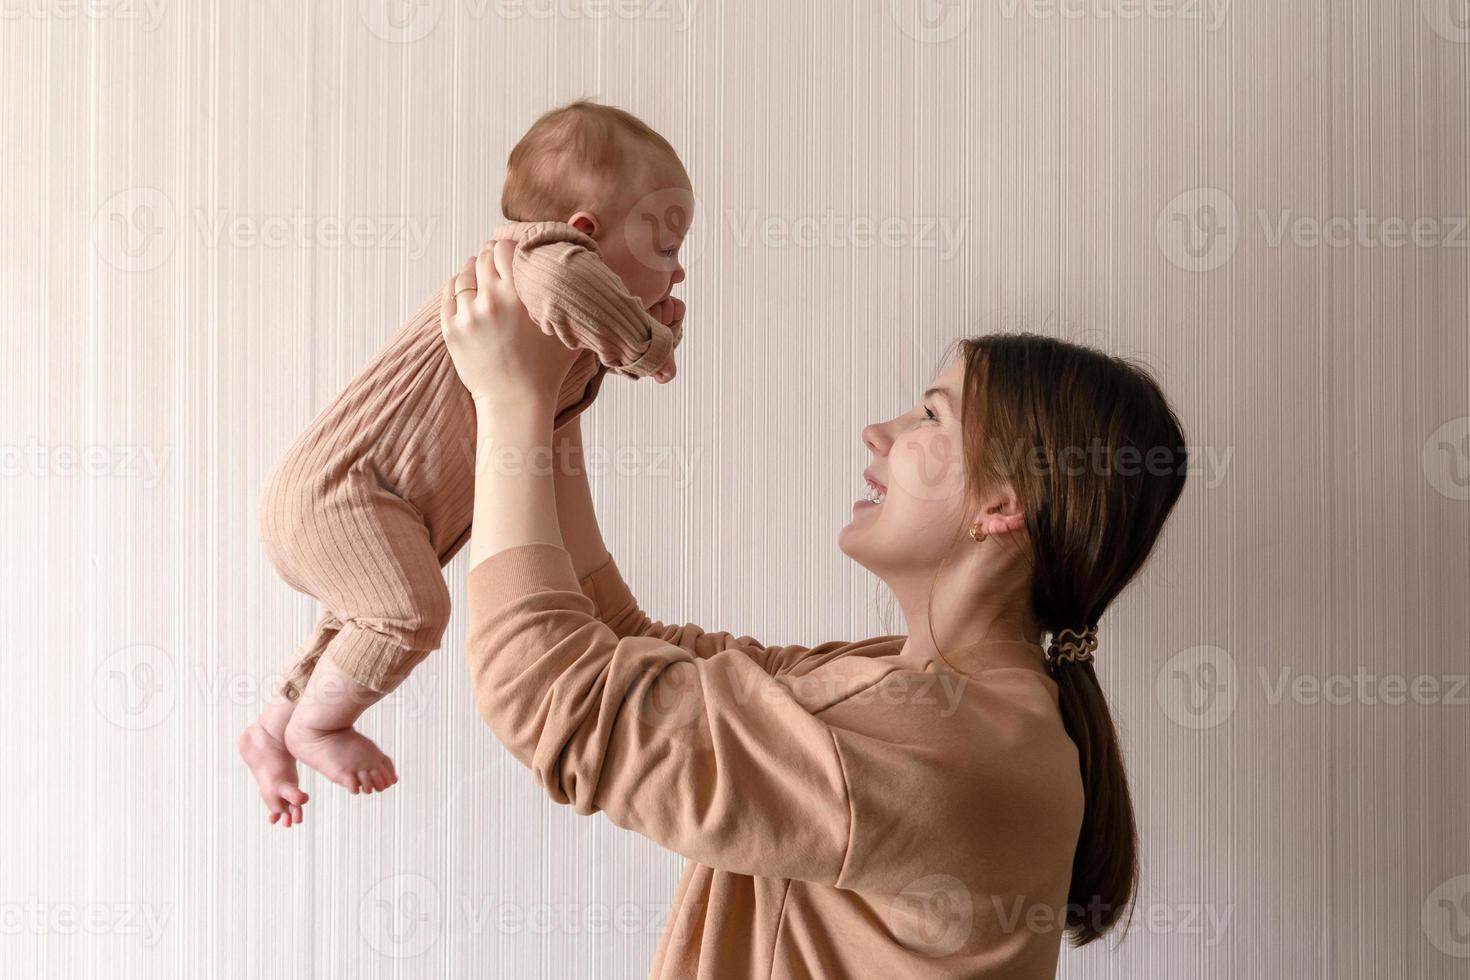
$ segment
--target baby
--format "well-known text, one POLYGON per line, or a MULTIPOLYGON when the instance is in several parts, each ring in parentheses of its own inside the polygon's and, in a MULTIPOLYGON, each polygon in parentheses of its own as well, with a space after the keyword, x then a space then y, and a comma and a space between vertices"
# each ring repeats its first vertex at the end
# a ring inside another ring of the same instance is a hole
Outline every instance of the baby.
MULTIPOLYGON (((310 636, 294 653, 277 696, 240 737, 238 749, 257 781, 271 823, 299 824, 307 797, 298 784, 297 759, 354 793, 386 789, 398 780, 391 759, 352 726, 364 710, 396 688, 441 641, 451 610, 442 568, 469 539, 474 487, 475 408, 457 376, 440 334, 438 286, 422 307, 294 443, 267 476, 259 504, 263 546, 285 581, 321 602, 323 611, 310 636)), ((581 101, 545 113, 511 151, 501 211, 512 223, 495 230, 494 238, 516 240, 513 273, 518 293, 540 329, 581 350, 560 391, 554 425, 558 429, 592 404, 607 371, 666 382, 676 374, 673 351, 682 337, 683 303, 669 293, 685 277, 677 255, 692 215, 692 192, 686 169, 668 142, 636 117, 612 107, 581 101)))

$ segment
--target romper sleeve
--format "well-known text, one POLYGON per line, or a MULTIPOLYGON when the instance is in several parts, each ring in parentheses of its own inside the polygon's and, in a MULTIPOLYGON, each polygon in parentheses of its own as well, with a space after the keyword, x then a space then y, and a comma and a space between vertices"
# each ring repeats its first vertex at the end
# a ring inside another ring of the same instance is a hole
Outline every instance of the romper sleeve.
POLYGON ((512 266, 516 291, 532 318, 545 333, 557 336, 567 346, 592 350, 607 369, 636 378, 652 375, 665 363, 682 338, 682 319, 666 326, 650 315, 617 274, 603 261, 594 240, 564 222, 512 222, 495 229, 493 237, 517 242, 512 266))
MULTIPOLYGON (((478 713, 511 753, 528 766, 552 800, 585 815, 603 811, 613 823, 710 867, 751 875, 793 878, 842 886, 855 830, 841 733, 803 705, 786 683, 741 651, 713 643, 696 653, 706 633, 691 637, 678 626, 622 635, 594 615, 595 602, 580 589, 569 554, 560 546, 538 542, 507 548, 482 560, 468 575, 466 652, 478 713), (680 642, 664 638, 672 630, 680 642)), ((890 812, 869 815, 875 826, 903 819, 911 804, 894 799, 890 812)), ((852 759, 868 758, 869 750, 855 742, 852 759)))

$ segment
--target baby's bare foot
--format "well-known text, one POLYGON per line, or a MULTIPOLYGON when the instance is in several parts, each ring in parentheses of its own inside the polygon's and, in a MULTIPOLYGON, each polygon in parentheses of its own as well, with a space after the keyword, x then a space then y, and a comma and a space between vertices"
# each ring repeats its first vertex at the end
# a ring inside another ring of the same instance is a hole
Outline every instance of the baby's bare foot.
POLYGON ((295 758, 354 794, 386 790, 397 782, 396 772, 390 758, 373 742, 351 727, 333 730, 315 728, 303 722, 299 712, 286 727, 284 744, 295 758))
POLYGON ((302 807, 310 798, 299 786, 295 761, 281 739, 270 732, 260 719, 244 729, 238 740, 238 749, 243 759, 257 781, 261 797, 268 809, 270 823, 290 827, 304 821, 302 807))

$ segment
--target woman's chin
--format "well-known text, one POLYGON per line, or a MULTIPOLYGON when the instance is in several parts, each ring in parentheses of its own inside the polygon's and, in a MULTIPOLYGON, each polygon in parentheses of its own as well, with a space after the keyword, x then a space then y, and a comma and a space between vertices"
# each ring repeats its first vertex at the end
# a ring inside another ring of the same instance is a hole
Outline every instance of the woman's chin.
MULTIPOLYGON (((838 547, 851 558, 866 567, 866 563, 862 560, 861 553, 866 550, 859 543, 865 533, 865 527, 877 517, 861 509, 855 508, 848 522, 839 531, 837 538, 838 547)), ((876 506, 869 504, 868 509, 876 506)))

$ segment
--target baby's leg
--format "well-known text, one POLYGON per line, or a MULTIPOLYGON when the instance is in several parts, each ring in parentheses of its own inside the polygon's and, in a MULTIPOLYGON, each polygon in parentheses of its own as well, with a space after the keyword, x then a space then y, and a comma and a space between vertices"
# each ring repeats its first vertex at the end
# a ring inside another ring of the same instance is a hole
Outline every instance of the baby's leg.
POLYGON ((381 791, 397 782, 396 772, 390 759, 372 741, 355 730, 352 726, 365 709, 385 695, 362 684, 336 665, 329 654, 318 661, 299 700, 290 714, 284 732, 284 744, 292 756, 353 793, 381 791))
POLYGON ((297 703, 287 693, 291 688, 291 678, 299 673, 303 688, 310 671, 342 624, 334 616, 325 612, 317 622, 310 637, 296 653, 281 686, 261 714, 240 736, 237 743, 240 754, 256 780, 271 823, 288 827, 301 823, 304 818, 303 807, 310 797, 300 788, 296 760, 285 745, 285 732, 297 703))
POLYGON ((296 704, 279 693, 257 719, 239 737, 238 748, 243 759, 256 779, 261 797, 269 812, 269 820, 273 825, 279 821, 287 828, 304 820, 302 807, 310 797, 300 788, 296 761, 285 745, 285 732, 296 704))
MULTIPOLYGON (((293 756, 354 793, 386 789, 398 780, 392 763, 373 742, 351 729, 356 719, 369 706, 393 691, 441 640, 450 616, 450 598, 442 573, 442 558, 424 513, 384 484, 401 482, 396 473, 381 474, 366 464, 352 464, 326 484, 290 476, 299 467, 279 466, 262 496, 262 541, 277 570, 290 585, 318 599, 327 610, 314 636, 293 655, 282 684, 282 694, 296 706, 283 733, 283 743, 293 756)), ((441 521, 468 523, 468 507, 447 506, 441 521)), ((457 481, 444 496, 451 505, 455 494, 468 494, 457 481)), ((302 465, 303 472, 316 472, 319 467, 302 465)), ((408 462, 423 460, 408 452, 408 462)))
MULTIPOLYGON (((473 487, 472 470, 455 456, 473 450, 473 433, 457 439, 441 431, 455 428, 437 415, 413 425, 406 431, 384 437, 378 451, 394 454, 402 471, 359 459, 345 465, 331 454, 331 441, 292 450, 269 476, 259 501, 261 545, 282 579, 298 591, 315 598, 326 611, 315 635, 293 655, 283 683, 287 698, 297 700, 320 659, 328 658, 363 686, 384 695, 392 692, 441 641, 450 617, 450 597, 441 569, 469 527, 473 487), (438 481, 448 484, 435 492, 421 492, 412 504, 402 496, 401 485, 438 481), (464 466, 470 477, 462 480, 449 462, 464 466), (399 441, 409 441, 408 448, 394 449, 399 441), (432 450, 419 444, 434 441, 432 450)), ((446 408, 443 419, 456 417, 446 408)))

